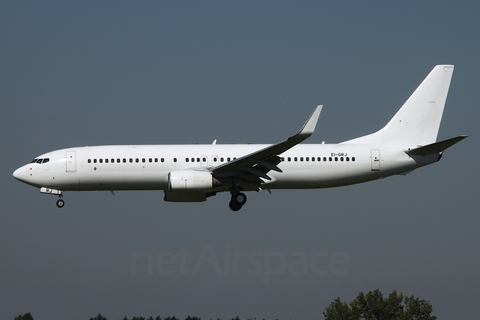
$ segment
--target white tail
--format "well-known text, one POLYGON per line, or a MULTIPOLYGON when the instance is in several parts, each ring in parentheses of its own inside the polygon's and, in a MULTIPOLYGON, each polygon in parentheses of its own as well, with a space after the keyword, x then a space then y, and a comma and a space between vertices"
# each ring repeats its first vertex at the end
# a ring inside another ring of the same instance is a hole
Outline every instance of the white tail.
POLYGON ((396 144, 420 146, 430 144, 436 141, 437 136, 449 88, 454 68, 454 65, 437 65, 424 80, 385 127, 375 133, 347 141, 342 143, 396 144))

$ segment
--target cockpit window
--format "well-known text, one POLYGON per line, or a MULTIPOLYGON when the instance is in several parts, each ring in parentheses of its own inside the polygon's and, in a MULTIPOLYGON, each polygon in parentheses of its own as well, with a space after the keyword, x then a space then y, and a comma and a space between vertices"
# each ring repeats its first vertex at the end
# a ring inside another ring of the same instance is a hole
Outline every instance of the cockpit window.
POLYGON ((48 158, 44 158, 38 159, 36 158, 32 160, 31 163, 36 163, 40 164, 49 162, 50 159, 48 158))

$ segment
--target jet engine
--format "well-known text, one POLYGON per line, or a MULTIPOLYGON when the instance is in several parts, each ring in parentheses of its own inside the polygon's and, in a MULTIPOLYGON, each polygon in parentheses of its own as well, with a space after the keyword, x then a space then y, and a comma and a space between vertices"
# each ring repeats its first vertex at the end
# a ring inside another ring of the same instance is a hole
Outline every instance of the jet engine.
POLYGON ((207 171, 203 171, 190 170, 171 171, 168 176, 168 192, 207 192, 211 191, 215 187, 221 185, 220 181, 219 181, 212 176, 211 172, 207 171))
POLYGON ((200 202, 206 200, 207 194, 211 193, 213 188, 221 185, 221 182, 213 177, 210 171, 200 171, 188 169, 186 170, 173 171, 168 174, 168 190, 164 190, 164 200, 171 202, 200 202))

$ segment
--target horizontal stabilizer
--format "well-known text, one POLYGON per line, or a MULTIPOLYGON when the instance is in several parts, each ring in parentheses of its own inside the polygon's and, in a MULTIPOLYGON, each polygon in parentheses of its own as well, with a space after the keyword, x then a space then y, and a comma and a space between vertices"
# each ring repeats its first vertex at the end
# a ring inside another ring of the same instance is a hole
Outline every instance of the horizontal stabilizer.
POLYGON ((413 149, 409 150, 404 151, 410 155, 423 155, 440 153, 453 145, 468 137, 467 135, 462 135, 460 136, 441 141, 430 144, 413 149))

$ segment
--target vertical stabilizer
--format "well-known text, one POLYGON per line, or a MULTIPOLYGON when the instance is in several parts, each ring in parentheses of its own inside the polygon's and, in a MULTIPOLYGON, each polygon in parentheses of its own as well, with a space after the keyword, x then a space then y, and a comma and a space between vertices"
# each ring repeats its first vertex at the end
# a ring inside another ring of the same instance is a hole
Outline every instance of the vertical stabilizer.
POLYGON ((432 143, 436 141, 437 136, 448 92, 454 68, 454 65, 437 65, 418 87, 395 115, 384 128, 372 134, 344 142, 345 143, 362 143, 416 145, 424 145, 432 143))

